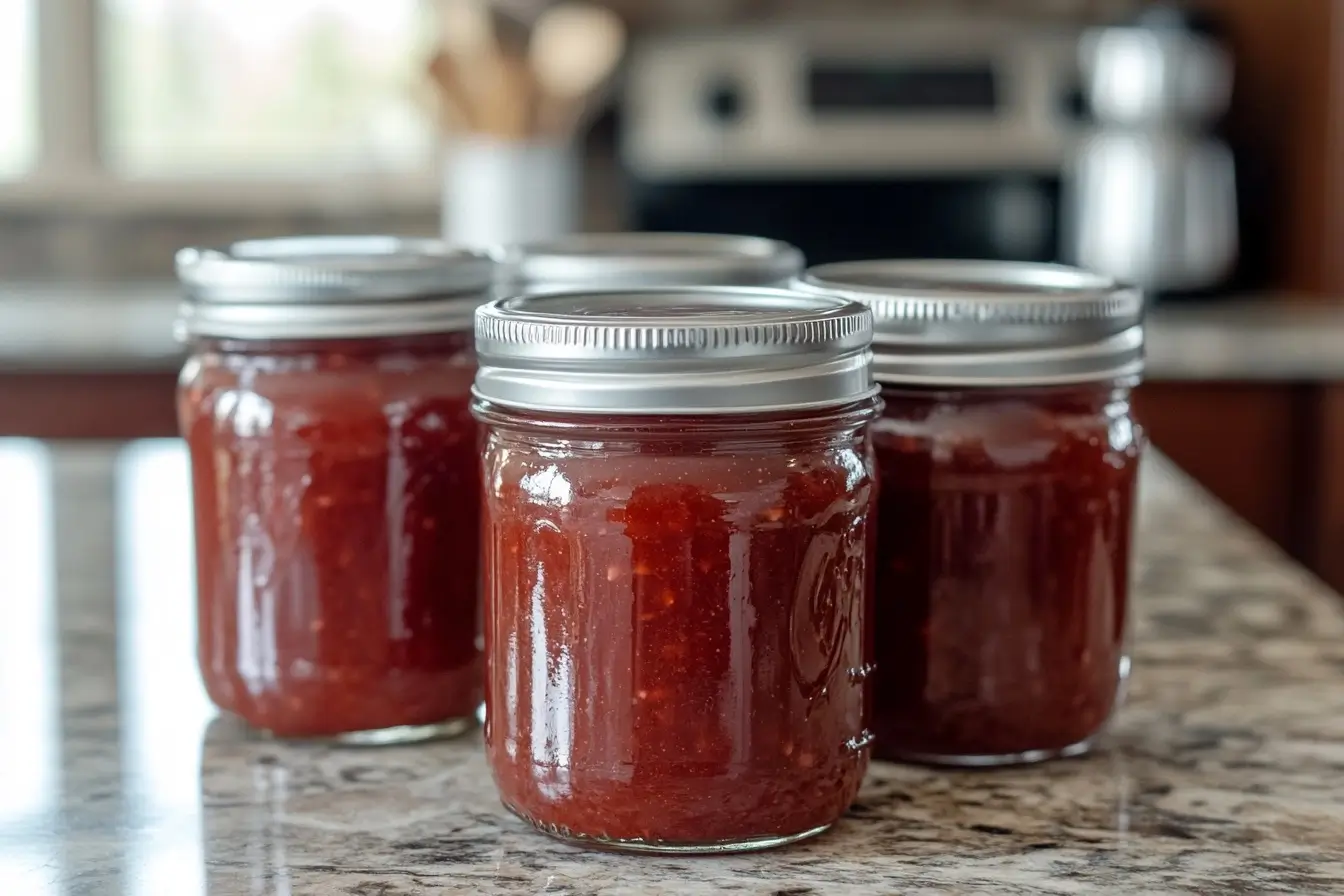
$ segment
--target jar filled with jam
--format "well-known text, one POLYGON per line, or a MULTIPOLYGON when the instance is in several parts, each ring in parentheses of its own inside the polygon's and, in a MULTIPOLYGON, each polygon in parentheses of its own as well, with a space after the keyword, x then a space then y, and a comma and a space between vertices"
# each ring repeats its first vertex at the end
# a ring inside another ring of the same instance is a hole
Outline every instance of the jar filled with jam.
POLYGON ((874 714, 876 757, 963 766, 1015 764, 1083 753, 1106 724, 1122 696, 1129 665, 1126 640, 1136 482, 1144 437, 1131 412, 1130 393, 1142 370, 1142 295, 1104 278, 1061 266, 965 262, 847 262, 811 269, 800 288, 840 294, 866 303, 875 314, 874 369, 886 407, 872 430, 881 481, 876 564, 874 714))
POLYGON ((725 852, 770 847, 818 834, 840 817, 854 797, 867 766, 866 645, 875 482, 867 429, 879 406, 870 378, 870 315, 862 305, 776 289, 670 289, 553 293, 496 301, 477 313, 476 415, 485 425, 483 536, 488 759, 506 807, 546 833, 608 847, 650 852, 725 852))
POLYGON ((577 234, 510 247, 501 257, 501 294, 577 289, 641 288, 654 286, 782 286, 802 272, 804 261, 800 250, 786 243, 759 237, 711 234, 619 232, 613 233, 577 234))
POLYGON ((194 504, 200 668, 207 691, 217 705, 254 728, 280 737, 333 739, 351 743, 393 743, 459 733, 472 725, 482 697, 479 615, 479 445, 469 394, 476 367, 471 325, 474 308, 488 298, 495 264, 486 256, 446 248, 437 242, 375 237, 331 237, 243 242, 224 250, 183 249, 176 262, 185 293, 178 326, 191 351, 179 383, 178 416, 190 457, 194 504))

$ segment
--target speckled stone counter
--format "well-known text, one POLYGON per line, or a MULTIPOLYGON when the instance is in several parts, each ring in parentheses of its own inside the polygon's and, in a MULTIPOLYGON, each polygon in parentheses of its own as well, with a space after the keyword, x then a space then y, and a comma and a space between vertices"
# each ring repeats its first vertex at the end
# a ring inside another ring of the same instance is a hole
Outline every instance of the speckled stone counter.
POLYGON ((414 748, 336 750, 252 741, 214 717, 194 673, 185 464, 175 442, 54 450, 33 442, 0 443, 0 554, 6 617, 0 636, 0 888, 4 896, 189 896, 473 894, 915 894, 1323 892, 1344 884, 1344 611, 1330 594, 1159 460, 1145 471, 1132 696, 1100 753, 1088 758, 1021 770, 956 773, 879 764, 850 814, 832 833, 805 845, 755 856, 680 860, 618 856, 575 849, 531 832, 498 805, 476 739, 414 748))

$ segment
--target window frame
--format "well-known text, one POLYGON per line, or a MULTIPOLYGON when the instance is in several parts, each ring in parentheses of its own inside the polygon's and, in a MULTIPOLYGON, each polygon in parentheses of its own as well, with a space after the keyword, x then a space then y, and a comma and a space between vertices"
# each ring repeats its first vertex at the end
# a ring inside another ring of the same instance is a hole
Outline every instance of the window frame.
POLYGON ((0 181, 0 210, 59 210, 98 215, 151 212, 231 215, 260 212, 428 212, 439 206, 441 175, 433 164, 428 170, 403 174, 371 173, 364 176, 263 178, 182 178, 148 179, 122 176, 108 166, 102 151, 101 0, 34 0, 37 107, 37 150, 31 167, 13 180, 0 181))

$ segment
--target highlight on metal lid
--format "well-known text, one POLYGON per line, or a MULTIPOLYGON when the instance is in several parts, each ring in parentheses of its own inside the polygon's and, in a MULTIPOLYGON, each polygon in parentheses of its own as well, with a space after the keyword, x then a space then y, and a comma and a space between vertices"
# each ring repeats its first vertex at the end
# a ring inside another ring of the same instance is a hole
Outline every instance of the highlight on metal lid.
POLYGON ((835 297, 771 288, 677 287, 540 293, 496 300, 477 309, 476 344, 480 365, 474 388, 479 399, 513 407, 550 411, 616 414, 685 414, 777 411, 839 406, 874 395, 870 374, 871 314, 863 305, 835 297))
POLYGON ((819 265, 808 270, 793 284, 799 291, 842 296, 867 305, 874 313, 874 375, 880 382, 893 384, 990 386, 1045 385, 1137 376, 1143 371, 1145 299, 1141 290, 1100 275, 1064 265, 989 261, 931 260, 878 260, 819 265))
POLYGON ((177 329, 181 339, 196 336, 249 339, 345 338, 420 334, 470 329, 474 308, 489 297, 497 265, 488 254, 457 248, 436 240, 378 236, 310 236, 237 242, 223 249, 185 248, 176 253, 176 270, 184 291, 177 329))
POLYGON ((678 285, 697 286, 778 286, 800 273, 804 263, 801 251, 787 243, 760 237, 712 234, 638 232, 578 234, 508 247, 502 254, 502 278, 506 284, 545 288, 609 288, 678 285))

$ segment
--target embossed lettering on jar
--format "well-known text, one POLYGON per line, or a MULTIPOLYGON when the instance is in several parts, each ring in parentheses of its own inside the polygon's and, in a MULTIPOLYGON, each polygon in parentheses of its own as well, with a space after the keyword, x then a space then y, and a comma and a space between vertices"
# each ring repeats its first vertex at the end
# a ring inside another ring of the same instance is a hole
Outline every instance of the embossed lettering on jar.
POLYGON ((671 290, 560 294, 494 302, 478 314, 477 416, 487 424, 484 510, 488 759, 506 806, 545 832, 600 845, 655 852, 711 852, 763 848, 815 835, 834 822, 852 801, 866 768, 865 643, 874 485, 867 427, 878 407, 869 378, 869 316, 861 305, 770 290, 671 290))
POLYGON ((1063 267, 966 262, 860 262, 814 267, 800 285, 805 289, 837 291, 868 304, 875 313, 875 372, 886 406, 873 434, 882 484, 876 566, 874 727, 878 757, 957 765, 1000 765, 1086 752, 1120 703, 1128 670, 1127 621, 1134 502, 1143 435, 1130 410, 1130 392, 1142 369, 1142 296, 1108 280, 1063 267))
POLYGON ((179 324, 193 351, 180 380, 179 417, 191 460, 195 514, 200 665, 207 691, 217 705, 253 727, 279 736, 332 738, 355 743, 399 742, 455 733, 470 727, 481 701, 478 554, 479 448, 469 404, 476 359, 469 325, 476 306, 487 297, 494 270, 489 259, 428 242, 370 238, 295 238, 238 244, 225 251, 184 249, 177 262, 187 294, 179 324))

